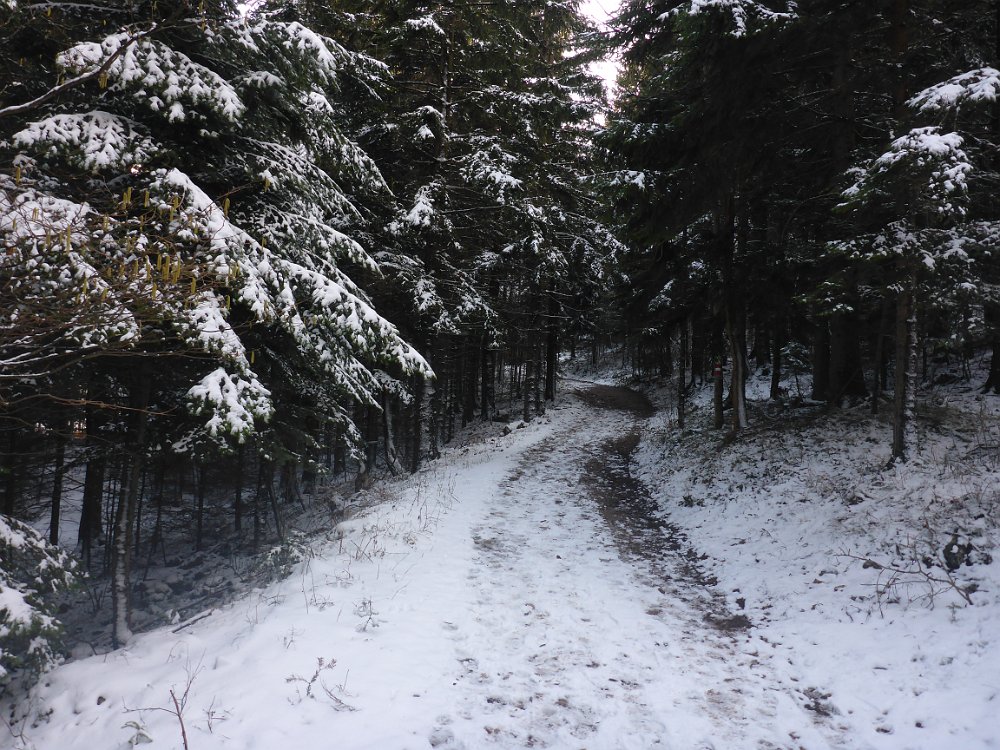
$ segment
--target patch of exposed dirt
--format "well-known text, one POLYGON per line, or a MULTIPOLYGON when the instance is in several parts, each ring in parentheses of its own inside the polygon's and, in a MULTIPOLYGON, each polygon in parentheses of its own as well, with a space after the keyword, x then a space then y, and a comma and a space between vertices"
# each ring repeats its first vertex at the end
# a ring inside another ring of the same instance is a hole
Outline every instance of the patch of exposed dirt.
MULTIPOLYGON (((657 505, 643 484, 631 471, 632 457, 642 438, 641 426, 634 424, 626 427, 624 433, 594 448, 585 464, 584 480, 623 557, 642 562, 650 577, 649 583, 661 590, 686 599, 703 613, 705 623, 723 632, 736 632, 750 628, 753 623, 744 615, 730 612, 723 596, 713 589, 717 580, 702 568, 702 557, 680 529, 662 518, 657 505)), ((638 417, 650 416, 654 409, 643 395, 627 389, 595 385, 592 389, 578 391, 580 398, 586 403, 603 408, 626 411, 638 417)))
POLYGON ((601 385, 590 385, 573 391, 585 404, 598 408, 631 412, 635 417, 643 419, 654 415, 655 409, 647 397, 641 393, 627 388, 601 385))

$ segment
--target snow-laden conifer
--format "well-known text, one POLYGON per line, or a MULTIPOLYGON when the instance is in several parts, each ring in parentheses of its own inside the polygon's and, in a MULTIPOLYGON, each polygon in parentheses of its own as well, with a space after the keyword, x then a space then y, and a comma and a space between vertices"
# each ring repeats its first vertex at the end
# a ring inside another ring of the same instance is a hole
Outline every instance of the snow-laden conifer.
POLYGON ((58 662, 61 633, 61 627, 54 615, 51 599, 52 595, 74 584, 76 564, 67 553, 49 545, 30 526, 0 515, 0 557, 3 561, 0 571, 0 696, 13 681, 22 680, 28 683, 58 662))
MULTIPOLYGON (((374 307, 356 278, 375 279, 380 272, 370 252, 352 236, 364 230, 369 215, 354 203, 359 196, 373 202, 390 196, 380 172, 344 129, 340 86, 370 87, 380 66, 297 22, 233 12, 225 3, 153 9, 153 16, 121 26, 95 23, 73 2, 48 15, 25 16, 23 23, 58 28, 62 51, 36 65, 49 79, 31 81, 20 102, 0 109, 0 156, 10 167, 0 178, 0 279, 7 294, 0 312, 3 403, 48 403, 50 411, 32 419, 65 420, 60 403, 100 404, 100 410, 118 411, 126 469, 114 517, 113 594, 116 643, 126 643, 130 634, 128 603, 132 530, 142 474, 158 450, 187 453, 194 462, 248 444, 269 472, 278 464, 294 474, 321 438, 336 429, 348 442, 362 439, 353 421, 356 406, 379 409, 386 386, 378 372, 431 374, 426 362, 374 307)), ((5 406, 4 420, 25 419, 5 406)))

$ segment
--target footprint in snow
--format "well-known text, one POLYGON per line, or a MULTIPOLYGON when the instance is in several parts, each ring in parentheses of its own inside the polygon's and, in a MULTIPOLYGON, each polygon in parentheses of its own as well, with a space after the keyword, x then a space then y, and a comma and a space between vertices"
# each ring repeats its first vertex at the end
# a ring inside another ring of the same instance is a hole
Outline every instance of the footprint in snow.
MULTIPOLYGON (((434 748, 441 748, 444 750, 464 750, 465 746, 462 742, 457 741, 452 730, 445 726, 441 726, 435 728, 428 737, 429 745, 434 748)), ((449 721, 448 717, 440 717, 449 721)))

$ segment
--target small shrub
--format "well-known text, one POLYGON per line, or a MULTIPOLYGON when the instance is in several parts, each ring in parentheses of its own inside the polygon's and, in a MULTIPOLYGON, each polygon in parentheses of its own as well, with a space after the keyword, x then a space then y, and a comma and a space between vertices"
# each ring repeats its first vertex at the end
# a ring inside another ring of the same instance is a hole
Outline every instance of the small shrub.
POLYGON ((61 636, 61 625, 52 615, 51 595, 76 583, 76 562, 65 552, 48 544, 41 535, 27 525, 5 516, 0 516, 0 696, 14 684, 30 685, 45 671, 57 663, 61 636))

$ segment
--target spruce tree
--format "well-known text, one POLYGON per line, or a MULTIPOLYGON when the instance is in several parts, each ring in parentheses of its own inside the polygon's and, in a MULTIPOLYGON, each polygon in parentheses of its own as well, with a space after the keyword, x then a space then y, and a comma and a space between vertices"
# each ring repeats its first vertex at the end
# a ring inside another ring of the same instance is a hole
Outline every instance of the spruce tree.
MULTIPOLYGON (((127 5, 118 30, 95 21, 86 6, 68 3, 49 14, 29 13, 17 33, 37 40, 36 57, 23 63, 40 74, 16 101, 0 108, 4 159, 13 166, 1 177, 0 230, 6 251, 0 263, 5 290, 2 351, 12 389, 24 389, 27 375, 38 376, 28 401, 55 397, 56 410, 68 395, 50 392, 46 379, 63 369, 76 371, 73 399, 110 413, 127 453, 126 489, 115 513, 115 638, 120 643, 129 639, 127 588, 140 479, 154 447, 191 453, 191 461, 250 442, 266 463, 298 469, 329 424, 360 443, 352 406, 378 408, 383 387, 377 370, 430 374, 425 361, 375 309, 345 269, 379 273, 371 255, 345 232, 365 221, 351 195, 388 192, 373 162, 341 131, 337 87, 343 79, 369 77, 369 62, 299 23, 262 16, 242 17, 225 3, 159 10, 157 5, 127 5), (112 355, 115 363, 100 396, 80 390, 112 355)), ((18 398, 5 396, 4 422, 16 424, 18 398)))

